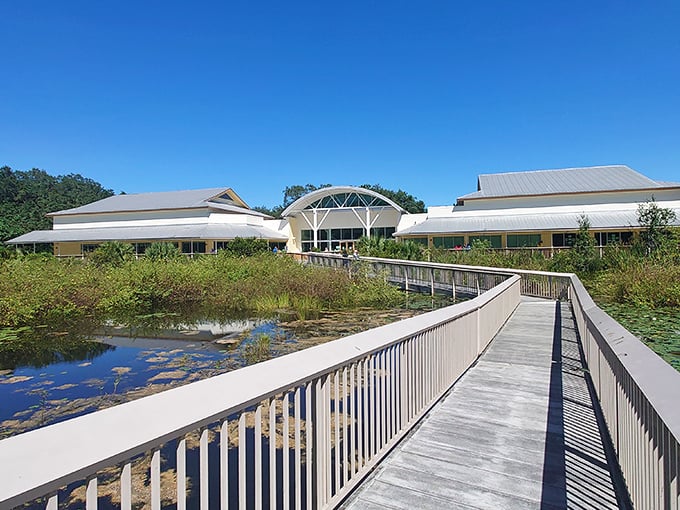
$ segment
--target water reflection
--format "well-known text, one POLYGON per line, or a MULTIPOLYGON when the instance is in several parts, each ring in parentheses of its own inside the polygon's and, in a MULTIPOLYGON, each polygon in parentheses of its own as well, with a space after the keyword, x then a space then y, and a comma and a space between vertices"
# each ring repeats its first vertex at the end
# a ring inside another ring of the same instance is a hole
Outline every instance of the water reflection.
POLYGON ((238 317, 228 320, 207 316, 181 317, 176 314, 155 314, 139 317, 125 325, 108 323, 70 334, 45 332, 45 328, 0 331, 0 438, 16 434, 138 398, 180 385, 210 377, 254 363, 412 316, 451 303, 444 299, 410 296, 401 308, 386 310, 365 309, 327 312, 313 320, 299 320, 289 313, 267 318, 255 317, 238 317))

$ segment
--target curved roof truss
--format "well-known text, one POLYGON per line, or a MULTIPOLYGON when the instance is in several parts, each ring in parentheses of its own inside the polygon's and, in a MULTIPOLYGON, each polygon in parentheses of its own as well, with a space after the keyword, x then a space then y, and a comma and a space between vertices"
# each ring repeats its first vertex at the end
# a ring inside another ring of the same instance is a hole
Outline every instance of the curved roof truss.
POLYGON ((297 213, 306 210, 333 209, 378 208, 391 207, 402 213, 406 212, 403 208, 388 198, 379 193, 365 188, 349 186, 332 186, 316 190, 300 198, 294 202, 283 211, 282 217, 293 216, 297 213))

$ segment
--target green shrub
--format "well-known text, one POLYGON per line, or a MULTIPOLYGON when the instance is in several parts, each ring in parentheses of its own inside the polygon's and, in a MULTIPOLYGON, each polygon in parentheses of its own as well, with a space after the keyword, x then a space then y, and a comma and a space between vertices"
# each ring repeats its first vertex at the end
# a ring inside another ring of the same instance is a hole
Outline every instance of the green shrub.
POLYGON ((226 247, 224 251, 232 256, 247 257, 262 253, 269 251, 269 244, 265 239, 251 238, 242 238, 238 237, 227 243, 226 247))
POLYGON ((123 243, 116 241, 109 241, 100 245, 89 255, 88 260, 98 266, 117 266, 121 265, 126 261, 134 258, 134 249, 132 245, 128 243, 123 243))
POLYGON ((182 256, 179 250, 174 244, 167 242, 153 242, 146 250, 144 254, 146 258, 153 261, 176 259, 182 256))

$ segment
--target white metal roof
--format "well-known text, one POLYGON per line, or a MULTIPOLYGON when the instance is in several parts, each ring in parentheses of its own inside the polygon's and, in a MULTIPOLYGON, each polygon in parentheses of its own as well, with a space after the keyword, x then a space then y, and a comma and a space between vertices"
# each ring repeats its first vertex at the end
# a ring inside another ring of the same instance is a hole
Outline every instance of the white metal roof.
POLYGON ((517 196, 568 193, 594 192, 647 189, 658 189, 670 187, 680 187, 679 183, 657 182, 643 175, 624 165, 605 166, 544 170, 491 174, 481 174, 478 178, 478 191, 458 197, 462 199, 493 198, 517 196))
POLYGON ((21 244, 67 242, 122 241, 139 240, 201 239, 233 239, 237 237, 246 238, 256 237, 269 240, 286 241, 287 236, 268 228, 249 225, 229 224, 191 224, 187 225, 175 225, 132 227, 91 228, 47 230, 40 230, 31 232, 7 241, 8 244, 21 244))
POLYGON ((263 214, 248 209, 246 204, 228 187, 191 190, 115 195, 80 207, 49 213, 48 216, 118 212, 129 211, 142 211, 172 209, 187 209, 208 207, 219 208, 223 210, 248 214, 262 215, 263 214), (244 207, 220 203, 210 200, 224 194, 228 194, 236 199, 235 202, 242 203, 244 207))
POLYGON ((331 186, 318 189, 303 196, 288 206, 280 215, 284 218, 304 209, 316 201, 326 196, 344 193, 355 193, 367 195, 383 200, 390 206, 402 213, 407 213, 402 207, 383 195, 372 190, 365 188, 353 186, 331 186))
MULTIPOLYGON (((455 211, 450 217, 437 217, 429 218, 417 224, 396 232, 395 236, 439 235, 458 233, 495 232, 520 232, 566 230, 578 230, 580 214, 586 214, 593 230, 602 229, 623 229, 639 227, 637 209, 630 209, 606 210, 547 212, 539 210, 530 214, 517 214, 507 210, 498 214, 472 215, 456 215, 455 211)), ((680 225, 680 206, 673 208, 676 214, 676 225, 680 225)))

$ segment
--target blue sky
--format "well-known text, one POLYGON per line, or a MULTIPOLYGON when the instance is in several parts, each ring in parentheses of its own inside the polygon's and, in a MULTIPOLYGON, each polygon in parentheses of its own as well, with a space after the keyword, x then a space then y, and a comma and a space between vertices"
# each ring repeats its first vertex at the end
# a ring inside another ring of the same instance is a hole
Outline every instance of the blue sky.
POLYGON ((680 181, 680 11, 679 1, 526 1, 322 2, 22 1, 0 0, 0 63, 0 164, 23 170, 38 166, 52 174, 79 173, 119 192, 145 192, 231 185, 251 206, 280 204, 284 187, 291 184, 379 184, 408 191, 431 205, 452 204, 458 196, 475 190, 476 174, 623 163, 655 179, 680 181))

